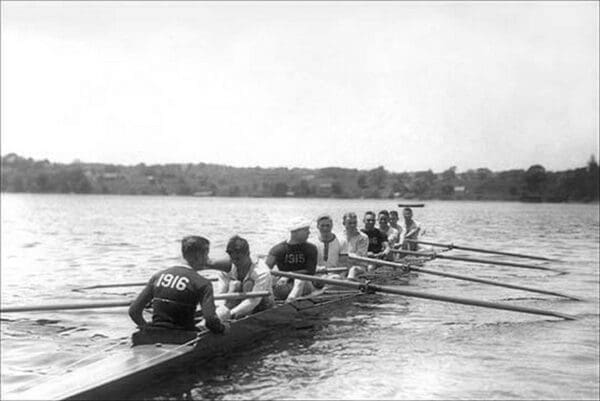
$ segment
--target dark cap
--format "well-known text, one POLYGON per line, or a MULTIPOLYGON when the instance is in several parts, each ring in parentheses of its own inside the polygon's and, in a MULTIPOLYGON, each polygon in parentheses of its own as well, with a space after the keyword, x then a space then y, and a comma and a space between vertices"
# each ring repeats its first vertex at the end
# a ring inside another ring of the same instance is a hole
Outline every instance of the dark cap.
POLYGON ((182 239, 181 246, 182 254, 187 254, 191 252, 198 251, 205 251, 205 252, 209 250, 210 241, 204 237, 198 236, 187 236, 182 239))
POLYGON ((249 253, 249 245, 247 240, 237 235, 231 237, 228 242, 226 247, 226 251, 228 254, 234 252, 245 253, 249 253))

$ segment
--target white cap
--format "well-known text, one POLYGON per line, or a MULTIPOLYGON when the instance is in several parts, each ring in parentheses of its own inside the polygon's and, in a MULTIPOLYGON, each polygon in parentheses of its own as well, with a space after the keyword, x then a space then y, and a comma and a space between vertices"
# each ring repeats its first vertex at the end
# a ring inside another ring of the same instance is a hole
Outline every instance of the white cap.
POLYGON ((332 216, 326 213, 322 213, 324 214, 320 214, 316 219, 317 224, 319 221, 323 219, 327 219, 331 221, 333 221, 332 216))
POLYGON ((288 228, 290 232, 305 228, 310 228, 311 222, 310 220, 303 218, 296 218, 292 220, 288 226, 288 228))

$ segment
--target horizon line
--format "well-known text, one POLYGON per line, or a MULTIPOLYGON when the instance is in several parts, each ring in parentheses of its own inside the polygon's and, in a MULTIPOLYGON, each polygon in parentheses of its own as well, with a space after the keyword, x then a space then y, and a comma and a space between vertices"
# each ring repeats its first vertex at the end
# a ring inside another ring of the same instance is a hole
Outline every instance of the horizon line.
MULTIPOLYGON (((3 159, 12 155, 25 159, 30 159, 34 161, 46 161, 50 163, 57 164, 71 165, 78 164, 93 164, 108 165, 128 167, 134 167, 142 164, 146 166, 159 165, 197 165, 201 164, 232 168, 247 169, 259 169, 318 170, 335 168, 348 170, 367 171, 375 170, 381 168, 393 174, 430 171, 435 172, 430 168, 419 170, 413 170, 395 171, 388 169, 382 165, 371 168, 361 168, 337 166, 312 167, 286 166, 272 166, 268 167, 260 166, 237 166, 219 163, 198 161, 196 162, 172 162, 154 163, 140 162, 131 164, 91 161, 85 161, 75 158, 70 162, 53 161, 48 158, 38 159, 22 156, 15 152, 10 152, 0 156, 3 159)), ((461 170, 455 165, 447 167, 443 172, 455 167, 457 173, 463 173, 472 170, 487 169, 493 172, 498 172, 518 170, 526 170, 537 165, 542 166, 548 172, 566 171, 579 168, 585 168, 589 162, 593 160, 597 163, 596 153, 591 153, 590 157, 582 165, 568 168, 563 170, 549 170, 540 163, 534 163, 525 168, 510 168, 499 170, 493 170, 488 167, 480 167, 461 170)))

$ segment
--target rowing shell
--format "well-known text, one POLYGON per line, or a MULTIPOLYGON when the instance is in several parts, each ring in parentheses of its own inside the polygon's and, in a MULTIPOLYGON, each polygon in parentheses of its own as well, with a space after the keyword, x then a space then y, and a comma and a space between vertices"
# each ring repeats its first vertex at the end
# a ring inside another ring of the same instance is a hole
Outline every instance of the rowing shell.
POLYGON ((182 345, 165 344, 140 345, 117 351, 101 360, 65 373, 58 377, 46 378, 29 388, 6 395, 6 399, 36 400, 93 399, 122 399, 143 388, 148 383, 155 383, 169 376, 169 370, 214 357, 226 353, 263 338, 265 334, 273 332, 275 328, 293 327, 294 323, 303 321, 306 317, 357 299, 366 294, 355 291, 325 289, 317 296, 302 298, 290 303, 280 303, 272 308, 232 322, 229 332, 225 335, 214 334, 206 330, 200 333, 198 338, 182 345))
MULTIPOLYGON (((194 363, 227 353, 256 341, 279 328, 291 327, 306 320, 309 316, 325 312, 331 308, 356 300, 367 294, 353 290, 328 288, 327 286, 318 293, 287 303, 280 302, 274 307, 231 322, 230 330, 226 335, 214 334, 207 330, 200 332, 197 338, 185 344, 162 344, 140 345, 116 351, 97 361, 86 365, 76 364, 59 377, 44 378, 35 383, 28 383, 27 388, 21 387, 6 395, 6 399, 22 400, 115 399, 124 399, 130 394, 138 392, 148 383, 154 384, 169 377, 168 372, 190 363, 194 363)), ((372 275, 388 280, 393 276, 403 281, 409 277, 405 272, 393 270, 391 276, 385 267, 372 275)), ((408 263, 419 263, 416 257, 408 263)))

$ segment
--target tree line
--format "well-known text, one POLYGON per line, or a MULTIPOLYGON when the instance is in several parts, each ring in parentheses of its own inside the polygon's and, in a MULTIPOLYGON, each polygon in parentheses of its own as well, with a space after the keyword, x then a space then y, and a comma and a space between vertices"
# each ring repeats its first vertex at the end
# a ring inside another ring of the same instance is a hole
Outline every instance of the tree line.
POLYGON ((350 169, 335 167, 316 169, 292 168, 241 168, 212 164, 200 163, 152 165, 139 164, 132 166, 75 162, 65 164, 27 158, 12 153, 1 157, 1 192, 120 194, 272 197, 394 198, 412 199, 479 200, 510 200, 536 202, 590 202, 599 200, 599 167, 593 155, 584 167, 558 172, 548 171, 538 163, 528 168, 494 172, 486 168, 473 169, 458 174, 454 166, 437 174, 430 170, 398 173, 388 171, 382 166, 369 170, 350 169))

